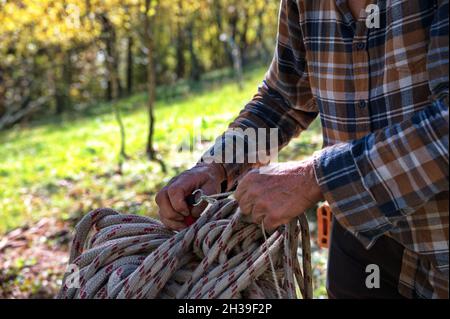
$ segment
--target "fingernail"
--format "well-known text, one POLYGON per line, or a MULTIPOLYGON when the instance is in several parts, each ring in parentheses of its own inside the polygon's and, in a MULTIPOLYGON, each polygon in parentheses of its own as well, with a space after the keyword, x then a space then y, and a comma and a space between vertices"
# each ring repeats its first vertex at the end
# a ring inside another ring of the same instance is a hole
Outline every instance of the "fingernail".
POLYGON ((186 217, 190 215, 190 212, 182 211, 184 212, 181 212, 182 215, 186 217))

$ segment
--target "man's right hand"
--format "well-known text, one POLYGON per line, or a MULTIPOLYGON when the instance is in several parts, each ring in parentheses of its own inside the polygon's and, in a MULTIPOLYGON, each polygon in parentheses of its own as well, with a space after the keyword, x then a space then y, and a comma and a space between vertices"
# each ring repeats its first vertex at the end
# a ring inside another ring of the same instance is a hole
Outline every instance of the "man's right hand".
POLYGON ((205 194, 209 195, 221 192, 221 184, 226 178, 225 171, 222 165, 215 163, 209 164, 199 163, 199 164, 175 177, 163 188, 158 192, 155 199, 159 209, 159 215, 162 222, 169 228, 175 230, 181 230, 187 226, 184 222, 184 217, 190 214, 197 218, 207 205, 200 205, 190 209, 189 205, 187 204, 186 199, 190 194, 197 189, 202 189, 205 194))

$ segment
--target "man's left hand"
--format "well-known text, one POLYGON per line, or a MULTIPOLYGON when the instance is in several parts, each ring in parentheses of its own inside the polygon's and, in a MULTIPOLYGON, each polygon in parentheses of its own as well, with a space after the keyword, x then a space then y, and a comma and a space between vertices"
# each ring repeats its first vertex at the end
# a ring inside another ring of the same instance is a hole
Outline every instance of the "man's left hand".
POLYGON ((318 202, 324 198, 316 180, 314 172, 313 159, 300 162, 276 163, 257 169, 250 170, 240 181, 235 193, 235 197, 244 215, 251 215, 252 221, 260 225, 262 220, 267 230, 274 229, 283 224, 287 224, 294 218, 303 213, 318 202))

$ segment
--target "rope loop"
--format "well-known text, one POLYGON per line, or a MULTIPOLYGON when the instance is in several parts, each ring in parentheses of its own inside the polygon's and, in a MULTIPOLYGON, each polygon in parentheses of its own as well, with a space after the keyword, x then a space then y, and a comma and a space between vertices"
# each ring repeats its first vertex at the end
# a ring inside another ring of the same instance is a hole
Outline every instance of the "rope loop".
POLYGON ((177 232, 167 229, 161 222, 155 219, 143 216, 121 214, 111 209, 97 209, 85 215, 77 225, 70 252, 69 268, 76 271, 65 274, 58 298, 207 298, 297 298, 297 286, 303 298, 312 298, 311 254, 308 224, 304 214, 287 225, 283 225, 270 234, 266 234, 264 227, 244 221, 236 200, 228 198, 232 193, 209 195, 198 192, 202 201, 210 203, 193 225, 177 232), (299 257, 303 260, 300 266, 299 257))
POLYGON ((228 197, 234 193, 232 191, 228 192, 215 194, 211 195, 206 195, 202 189, 196 189, 192 194, 194 201, 193 206, 197 206, 201 204, 204 201, 208 203, 209 204, 214 204, 220 198, 224 198, 228 197))

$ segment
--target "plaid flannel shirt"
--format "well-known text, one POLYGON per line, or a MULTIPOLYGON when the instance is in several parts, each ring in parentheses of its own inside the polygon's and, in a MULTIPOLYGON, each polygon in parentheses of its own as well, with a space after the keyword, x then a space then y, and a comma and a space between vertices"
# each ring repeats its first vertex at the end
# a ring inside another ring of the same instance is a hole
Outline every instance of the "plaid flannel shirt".
MULTIPOLYGON (((366 16, 363 12, 359 19, 354 19, 345 0, 281 0, 277 45, 272 64, 256 94, 229 128, 278 128, 280 148, 299 134, 320 114, 325 149, 315 159, 316 178, 337 220, 368 248, 382 235, 390 236, 405 247, 399 283, 399 292, 408 297, 448 298, 449 245, 448 168, 448 50, 448 0, 378 0, 380 28, 369 28, 366 24, 366 16)), ((250 164, 224 163, 229 185, 233 185, 238 177, 250 168, 250 164)), ((216 146, 225 142, 223 138, 217 140, 216 146)), ((214 147, 206 154, 214 155, 214 147)))

